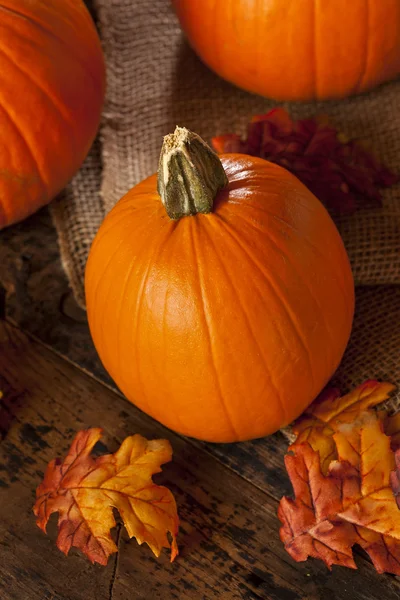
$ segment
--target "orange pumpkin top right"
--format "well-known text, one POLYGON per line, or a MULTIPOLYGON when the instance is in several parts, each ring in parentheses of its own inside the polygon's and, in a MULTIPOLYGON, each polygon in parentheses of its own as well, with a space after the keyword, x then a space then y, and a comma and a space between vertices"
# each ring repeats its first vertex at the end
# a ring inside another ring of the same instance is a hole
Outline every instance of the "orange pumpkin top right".
POLYGON ((311 100, 338 99, 366 91, 382 83, 396 78, 400 73, 400 0, 193 0, 172 0, 176 13, 192 47, 203 61, 221 77, 248 91, 278 100, 311 100))

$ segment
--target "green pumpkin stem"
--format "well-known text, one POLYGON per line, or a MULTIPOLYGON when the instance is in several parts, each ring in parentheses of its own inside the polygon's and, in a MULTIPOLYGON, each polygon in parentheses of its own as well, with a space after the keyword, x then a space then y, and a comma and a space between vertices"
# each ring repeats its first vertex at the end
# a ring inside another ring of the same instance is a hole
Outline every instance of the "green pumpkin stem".
POLYGON ((158 172, 158 192, 169 217, 174 220, 199 213, 207 214, 212 211, 214 200, 218 192, 228 184, 228 180, 221 162, 216 153, 196 134, 185 128, 176 127, 175 132, 164 137, 160 158, 158 172))

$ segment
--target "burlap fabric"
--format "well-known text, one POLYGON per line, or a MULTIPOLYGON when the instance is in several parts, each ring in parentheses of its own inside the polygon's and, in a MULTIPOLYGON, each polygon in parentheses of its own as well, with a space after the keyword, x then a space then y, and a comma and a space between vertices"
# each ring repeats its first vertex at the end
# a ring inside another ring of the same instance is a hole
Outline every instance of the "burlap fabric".
MULTIPOLYGON (((83 276, 89 247, 103 216, 129 188, 156 170, 162 138, 179 124, 195 131, 208 140, 212 135, 233 132, 244 133, 250 115, 267 111, 277 103, 246 93, 221 80, 203 65, 189 48, 181 33, 178 22, 167 0, 96 0, 97 17, 107 62, 108 92, 99 139, 83 167, 63 197, 53 204, 52 211, 59 236, 63 262, 78 301, 84 305, 83 276)), ((352 339, 337 378, 347 388, 369 377, 380 377, 396 382, 400 379, 400 288, 389 284, 400 284, 400 185, 385 192, 383 208, 363 209, 353 216, 343 217, 336 221, 348 250, 357 285, 378 287, 359 289, 357 295, 357 316, 352 339)), ((400 82, 386 85, 371 93, 340 102, 317 103, 284 105, 296 119, 322 112, 329 115, 337 126, 350 135, 370 139, 378 155, 390 168, 400 169, 400 82)))

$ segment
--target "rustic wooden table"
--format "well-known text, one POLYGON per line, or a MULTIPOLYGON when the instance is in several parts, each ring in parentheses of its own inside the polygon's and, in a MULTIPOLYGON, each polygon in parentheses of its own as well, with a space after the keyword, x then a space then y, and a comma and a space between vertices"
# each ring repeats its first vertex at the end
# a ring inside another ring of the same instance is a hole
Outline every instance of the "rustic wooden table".
POLYGON ((331 573, 317 560, 297 565, 286 552, 279 539, 279 523, 276 514, 279 497, 292 491, 282 462, 287 443, 281 434, 249 443, 218 445, 201 443, 172 433, 139 411, 118 393, 102 368, 90 339, 85 314, 76 304, 69 289, 59 258, 56 236, 48 211, 44 210, 22 223, 0 233, 0 389, 4 391, 0 412, 0 600, 167 600, 171 599, 278 600, 358 600, 365 599, 394 600, 400 598, 400 579, 389 575, 377 575, 367 558, 356 549, 357 572, 335 566, 331 573), (114 533, 119 549, 106 567, 91 564, 75 549, 66 557, 55 547, 56 515, 51 520, 47 537, 36 526, 32 510, 37 486, 48 462, 56 456, 63 457, 77 430, 97 425, 104 429, 104 438, 98 452, 113 452, 125 437, 137 432, 149 438, 162 437, 169 439, 175 452, 173 460, 155 480, 167 485, 176 496, 181 522, 179 538, 180 555, 172 565, 165 550, 157 560, 145 544, 141 548, 119 524, 114 533))

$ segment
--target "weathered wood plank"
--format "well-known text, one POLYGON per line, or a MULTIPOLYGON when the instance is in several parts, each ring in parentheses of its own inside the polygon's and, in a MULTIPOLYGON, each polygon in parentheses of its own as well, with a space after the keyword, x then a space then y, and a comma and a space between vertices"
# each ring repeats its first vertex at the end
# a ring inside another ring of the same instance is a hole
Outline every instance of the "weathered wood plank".
POLYGON ((0 506, 4 507, 0 524, 0 587, 2 600, 33 600, 44 598, 62 600, 96 598, 133 599, 211 598, 262 600, 317 600, 327 597, 338 600, 347 599, 349 592, 353 600, 385 599, 394 600, 400 596, 400 586, 394 577, 377 575, 365 560, 358 558, 359 572, 336 567, 331 574, 316 560, 302 565, 294 563, 284 550, 278 536, 279 523, 276 517, 276 500, 221 464, 205 450, 170 432, 143 414, 119 396, 39 344, 31 340, 17 328, 2 321, 0 325, 0 386, 14 394, 14 401, 9 404, 10 425, 0 445, 0 506), (35 525, 32 510, 35 489, 49 460, 65 453, 77 428, 103 425, 105 435, 99 450, 114 451, 125 436, 137 432, 148 437, 168 437, 174 449, 174 461, 166 466, 157 481, 170 487, 176 496, 182 522, 179 540, 181 555, 171 566, 166 551, 157 561, 146 546, 141 548, 122 531, 119 539, 120 553, 106 568, 91 565, 76 551, 66 558, 56 549, 54 519, 47 538, 35 525))
POLYGON ((5 314, 22 328, 82 367, 109 383, 111 382, 101 365, 91 340, 85 313, 77 304, 74 299, 61 263, 56 233, 47 209, 47 207, 22 222, 0 232, 0 285, 5 291, 5 314))

